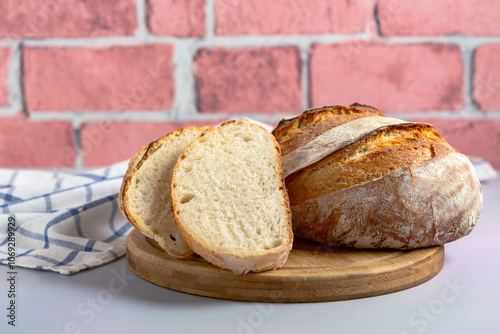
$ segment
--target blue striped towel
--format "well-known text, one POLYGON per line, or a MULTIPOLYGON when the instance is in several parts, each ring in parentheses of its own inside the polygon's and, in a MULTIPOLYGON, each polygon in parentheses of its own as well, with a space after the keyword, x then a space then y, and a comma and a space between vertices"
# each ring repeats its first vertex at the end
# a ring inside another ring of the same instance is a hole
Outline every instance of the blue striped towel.
POLYGON ((0 260, 2 264, 36 269, 49 270, 68 275, 112 261, 124 255, 126 238, 132 227, 122 215, 118 206, 118 194, 122 179, 127 167, 128 160, 114 165, 86 173, 74 174, 52 171, 0 169, 0 260))

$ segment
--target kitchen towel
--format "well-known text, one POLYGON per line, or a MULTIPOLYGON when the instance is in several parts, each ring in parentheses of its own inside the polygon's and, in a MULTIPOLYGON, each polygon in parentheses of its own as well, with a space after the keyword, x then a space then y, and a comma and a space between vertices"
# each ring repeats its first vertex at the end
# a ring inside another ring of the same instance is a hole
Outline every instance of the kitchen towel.
POLYGON ((4 264, 35 269, 49 270, 68 275, 112 261, 124 255, 126 238, 132 227, 123 216, 119 210, 117 198, 122 179, 127 167, 128 160, 108 167, 77 174, 32 170, 0 169, 0 261, 4 264))
MULTIPOLYGON (((118 204, 118 195, 123 176, 127 168, 128 160, 107 167, 81 173, 67 173, 59 171, 49 171, 18 169, 0 169, 0 262, 5 265, 44 270, 48 270, 67 275, 104 264, 121 257, 125 254, 126 238, 132 227, 120 212, 118 204)), ((474 158, 472 160, 482 181, 496 177, 495 172, 486 161, 474 158)), ((250 120, 270 130, 272 126, 256 121, 250 120)))

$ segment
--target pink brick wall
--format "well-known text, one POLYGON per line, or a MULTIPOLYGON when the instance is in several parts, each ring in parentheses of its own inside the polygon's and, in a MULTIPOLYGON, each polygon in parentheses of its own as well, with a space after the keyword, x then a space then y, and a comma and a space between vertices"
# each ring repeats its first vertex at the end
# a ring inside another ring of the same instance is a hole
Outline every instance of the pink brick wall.
POLYGON ((0 38, 16 39, 23 38, 75 37, 95 37, 119 35, 133 35, 137 25, 135 0, 119 0, 107 1, 97 0, 77 1, 73 2, 60 0, 49 0, 45 1, 35 0, 1 0, 0 5, 0 13, 2 13, 2 20, 0 20, 0 38))
POLYGON ((219 48, 209 49, 202 49, 194 56, 194 69, 198 99, 198 111, 212 113, 263 113, 267 114, 293 112, 299 113, 301 109, 301 69, 299 49, 295 47, 260 47, 254 48, 223 49, 219 48))
POLYGON ((432 110, 460 110, 464 104, 463 65, 459 48, 455 45, 436 43, 401 45, 388 45, 370 42, 348 42, 333 44, 314 45, 311 50, 311 79, 312 105, 323 105, 335 101, 340 104, 349 104, 353 101, 361 101, 389 113, 411 113, 432 110))
POLYGON ((66 111, 71 110, 102 111, 146 110, 168 109, 172 107, 174 88, 172 73, 172 46, 163 44, 153 44, 136 46, 88 47, 23 47, 23 55, 22 64, 25 71, 23 79, 26 107, 28 113, 48 110, 66 111))
POLYGON ((341 34, 363 32, 367 23, 373 20, 374 0, 353 1, 309 0, 250 0, 246 1, 230 0, 215 0, 216 30, 217 35, 230 35, 234 36, 247 34, 266 35, 276 34, 281 35, 320 34, 336 33, 341 34))
POLYGON ((483 0, 380 0, 378 9, 381 31, 384 35, 391 36, 432 36, 456 34, 483 36, 497 36, 500 32, 500 21, 497 14, 500 13, 500 2, 493 0, 489 1, 483 0))
POLYGON ((205 11, 204 13, 205 0, 191 0, 187 1, 169 0, 151 0, 148 2, 147 15, 147 23, 151 33, 157 35, 165 35, 183 37, 202 37, 206 34, 205 21, 205 11))
POLYGON ((8 94, 9 96, 7 81, 7 75, 9 67, 10 55, 11 51, 7 48, 0 48, 0 106, 4 106, 8 105, 8 94))
POLYGON ((0 2, 0 123, 0 167, 23 167, 79 169, 106 165, 129 158, 142 145, 178 127, 186 125, 215 124, 234 115, 251 117, 274 124, 284 116, 298 113, 307 108, 330 104, 349 104, 355 102, 372 104, 390 116, 434 123, 447 140, 465 154, 482 156, 500 170, 500 2, 491 0, 316 0, 247 0, 114 0, 108 1, 6 0, 0 2))

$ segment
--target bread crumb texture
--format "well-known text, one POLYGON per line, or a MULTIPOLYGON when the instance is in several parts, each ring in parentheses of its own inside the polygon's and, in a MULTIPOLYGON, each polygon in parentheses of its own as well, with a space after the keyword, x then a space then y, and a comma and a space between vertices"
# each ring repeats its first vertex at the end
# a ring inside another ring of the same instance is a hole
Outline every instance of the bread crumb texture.
POLYGON ((184 221, 189 221, 189 229, 199 237, 202 242, 221 252, 239 252, 243 255, 255 254, 256 248, 265 251, 279 247, 285 242, 282 235, 286 235, 286 225, 283 220, 286 215, 286 206, 284 206, 279 174, 276 167, 275 148, 267 133, 259 128, 248 125, 238 124, 224 126, 219 131, 207 134, 200 138, 197 145, 192 145, 179 164, 177 171, 177 181, 173 184, 179 204, 178 212, 184 221))
POLYGON ((137 167, 131 172, 125 197, 128 213, 135 225, 142 233, 158 242, 160 246, 172 255, 183 256, 191 255, 192 251, 185 243, 175 223, 175 219, 171 211, 171 183, 173 170, 178 158, 183 151, 205 128, 200 129, 193 127, 179 129, 151 143, 137 167))

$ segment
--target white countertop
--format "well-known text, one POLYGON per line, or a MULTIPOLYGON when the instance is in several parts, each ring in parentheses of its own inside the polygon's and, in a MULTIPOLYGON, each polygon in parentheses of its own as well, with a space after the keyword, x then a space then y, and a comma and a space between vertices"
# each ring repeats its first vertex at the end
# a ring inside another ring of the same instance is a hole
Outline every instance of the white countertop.
POLYGON ((387 295, 348 301, 299 304, 262 304, 221 300, 181 293, 157 286, 133 274, 128 267, 124 258, 109 264, 71 276, 64 276, 54 273, 17 268, 16 327, 8 326, 7 309, 9 305, 7 274, 9 267, 0 264, 0 333, 178 333, 384 333, 500 333, 500 269, 500 178, 484 184, 484 209, 477 226, 469 236, 445 246, 445 265, 441 272, 431 280, 416 287, 387 295))

